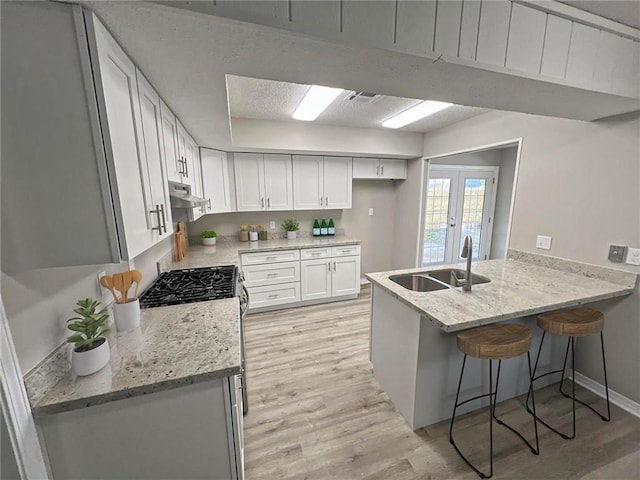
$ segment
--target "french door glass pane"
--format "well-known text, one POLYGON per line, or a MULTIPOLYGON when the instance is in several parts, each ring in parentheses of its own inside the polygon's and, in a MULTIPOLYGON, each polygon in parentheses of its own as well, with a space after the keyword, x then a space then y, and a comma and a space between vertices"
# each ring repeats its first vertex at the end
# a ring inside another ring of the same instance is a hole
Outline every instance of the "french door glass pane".
POLYGON ((444 262, 446 250, 448 230, 448 214, 451 179, 447 178, 430 178, 428 182, 425 218, 425 228, 423 246, 423 265, 444 262))
POLYGON ((482 178, 465 178, 464 187, 463 206, 461 232, 459 251, 461 251, 464 239, 467 235, 471 235, 473 242, 473 259, 477 258, 482 237, 481 233, 483 220, 483 216, 486 186, 486 179, 482 178))

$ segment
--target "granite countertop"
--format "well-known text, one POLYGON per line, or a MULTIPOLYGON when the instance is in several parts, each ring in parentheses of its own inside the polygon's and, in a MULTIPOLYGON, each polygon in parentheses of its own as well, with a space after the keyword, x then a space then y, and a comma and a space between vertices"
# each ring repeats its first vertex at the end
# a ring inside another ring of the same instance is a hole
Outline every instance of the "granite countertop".
POLYGON ((464 292, 461 287, 430 292, 416 292, 407 289, 388 279, 390 275, 422 272, 452 267, 465 269, 463 265, 442 265, 387 272, 367 273, 366 277, 376 286, 380 287, 445 331, 450 332, 553 310, 631 294, 635 290, 638 274, 532 254, 512 251, 509 259, 474 262, 471 271, 489 278, 491 282, 472 286, 472 292, 464 292))
POLYGON ((209 266, 232 265, 239 265, 239 257, 241 253, 280 250, 310 248, 326 246, 335 246, 360 244, 361 240, 341 235, 333 237, 304 237, 293 240, 281 239, 272 239, 263 241, 245 242, 224 239, 213 246, 190 245, 185 258, 179 262, 169 260, 162 265, 163 270, 168 270, 209 266))
POLYGON ((111 363, 95 374, 84 377, 77 377, 70 372, 43 396, 33 409, 37 413, 56 413, 165 390, 216 378, 239 374, 241 370, 240 343, 240 315, 238 298, 146 309, 142 310, 140 327, 130 332, 116 332, 114 325, 108 336, 111 352, 111 363))

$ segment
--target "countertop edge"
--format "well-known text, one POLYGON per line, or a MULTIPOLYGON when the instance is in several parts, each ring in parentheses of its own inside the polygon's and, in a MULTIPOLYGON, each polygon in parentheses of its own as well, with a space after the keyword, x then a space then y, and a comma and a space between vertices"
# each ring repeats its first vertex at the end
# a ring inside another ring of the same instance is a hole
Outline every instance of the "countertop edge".
POLYGON ((124 389, 99 395, 92 396, 56 403, 51 403, 44 406, 37 405, 31 408, 36 415, 55 414, 108 403, 115 401, 171 390, 183 386, 195 384, 211 380, 237 375, 241 373, 241 367, 239 365, 229 368, 215 371, 176 379, 170 379, 166 381, 124 389))

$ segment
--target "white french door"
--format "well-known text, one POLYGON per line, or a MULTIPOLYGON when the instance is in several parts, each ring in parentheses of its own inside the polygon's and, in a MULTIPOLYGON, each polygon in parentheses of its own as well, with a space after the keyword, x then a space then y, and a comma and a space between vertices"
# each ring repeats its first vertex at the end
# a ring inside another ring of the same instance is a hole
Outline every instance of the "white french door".
POLYGON ((483 260, 488 258, 490 249, 492 224, 494 213, 499 167, 492 167, 444 166, 430 166, 426 184, 423 246, 422 257, 422 266, 461 262, 460 254, 465 236, 470 235, 473 240, 473 260, 483 260))

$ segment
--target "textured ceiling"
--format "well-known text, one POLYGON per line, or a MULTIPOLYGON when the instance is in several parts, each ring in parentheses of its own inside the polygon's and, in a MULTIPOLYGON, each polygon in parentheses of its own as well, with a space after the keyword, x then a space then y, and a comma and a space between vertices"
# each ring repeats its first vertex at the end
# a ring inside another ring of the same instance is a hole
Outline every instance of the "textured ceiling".
MULTIPOLYGON (((246 118, 263 120, 292 121, 292 114, 310 86, 305 85, 229 75, 227 81, 230 116, 234 118, 246 118)), ((380 96, 370 103, 346 100, 353 90, 346 90, 313 122, 319 124, 367 128, 382 128, 381 123, 388 118, 422 101, 423 100, 389 96, 380 96)), ((398 130, 416 132, 425 132, 439 128, 488 112, 488 109, 468 107, 454 105, 449 108, 398 130)))
POLYGON ((635 0, 558 0, 564 3, 576 8, 637 29, 640 29, 640 1, 635 0))

